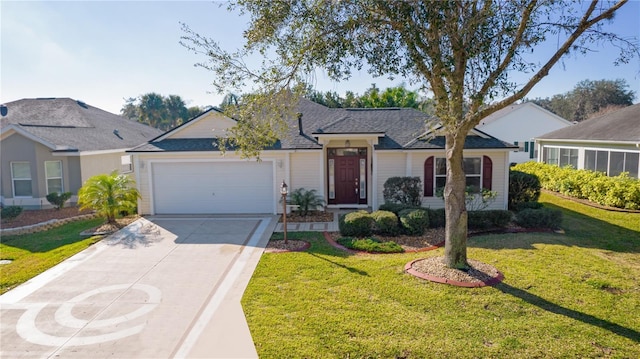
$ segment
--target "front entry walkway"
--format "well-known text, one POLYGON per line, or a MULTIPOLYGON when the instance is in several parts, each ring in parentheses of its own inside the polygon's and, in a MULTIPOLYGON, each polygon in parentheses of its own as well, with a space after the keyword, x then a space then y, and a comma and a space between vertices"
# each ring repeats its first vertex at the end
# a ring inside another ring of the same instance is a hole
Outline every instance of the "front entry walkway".
POLYGON ((258 358, 240 303, 240 299, 276 224, 276 216, 219 218, 157 217, 139 220, 126 229, 100 242, 21 286, 0 296, 1 333, 0 358, 258 358))

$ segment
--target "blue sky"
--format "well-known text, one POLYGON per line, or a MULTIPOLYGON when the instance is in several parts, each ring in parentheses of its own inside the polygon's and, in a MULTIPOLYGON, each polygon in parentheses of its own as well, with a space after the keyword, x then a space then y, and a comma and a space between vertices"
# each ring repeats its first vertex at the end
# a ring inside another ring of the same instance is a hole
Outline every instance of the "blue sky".
MULTIPOLYGON (((87 1, 35 1, 27 2, 2 0, 0 4, 1 27, 0 80, 0 103, 9 102, 23 98, 46 97, 70 97, 117 114, 127 98, 150 92, 179 95, 191 106, 219 105, 223 96, 216 93, 211 85, 213 74, 193 64, 205 59, 190 52, 179 44, 182 21, 201 34, 218 40, 225 49, 232 50, 243 44, 242 32, 246 28, 247 18, 228 12, 225 7, 211 1, 107 1, 103 2, 87 1)), ((640 60, 636 58, 629 64, 618 66, 612 65, 617 53, 613 46, 601 46, 585 57, 580 55, 564 59, 530 93, 527 97, 546 97, 569 91, 581 80, 624 79, 636 93, 636 103, 640 97, 640 60)), ((331 90, 343 94, 347 89, 361 94, 374 82, 381 88, 398 85, 403 81, 371 77, 364 71, 356 74, 350 82, 332 83, 321 74, 317 75, 315 87, 323 91, 331 90)), ((606 28, 626 36, 640 38, 640 1, 634 0, 621 9, 614 22, 606 28)), ((535 52, 543 54, 544 48, 535 52)))

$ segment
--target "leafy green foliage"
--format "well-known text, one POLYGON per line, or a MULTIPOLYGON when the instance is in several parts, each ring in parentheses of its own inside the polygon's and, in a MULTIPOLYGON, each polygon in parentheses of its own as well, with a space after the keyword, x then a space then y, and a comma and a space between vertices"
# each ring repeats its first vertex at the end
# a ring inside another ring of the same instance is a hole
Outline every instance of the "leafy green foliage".
POLYGON ((399 212, 405 209, 417 209, 422 207, 395 203, 385 203, 379 206, 379 210, 393 212, 396 216, 400 213, 399 212))
POLYGON ((387 88, 383 92, 373 84, 370 88, 366 90, 363 95, 357 95, 350 91, 346 92, 345 97, 341 97, 337 92, 333 91, 320 92, 309 87, 304 96, 312 101, 331 108, 414 108, 432 115, 434 110, 433 105, 433 100, 422 96, 416 91, 408 90, 403 83, 399 86, 387 88))
POLYGON ((400 232, 399 221, 397 216, 392 212, 381 210, 371 212, 371 216, 374 221, 374 227, 376 232, 382 235, 387 235, 392 236, 396 235, 400 232))
POLYGON ((624 79, 608 80, 605 79, 593 81, 587 79, 582 81, 575 85, 574 89, 563 94, 557 94, 550 98, 537 98, 529 100, 554 113, 570 121, 582 121, 589 118, 597 116, 611 110, 618 109, 627 106, 632 105, 636 93, 632 90, 628 90, 629 85, 624 79))
POLYGON ((515 223, 526 228, 550 228, 555 229, 560 228, 562 221, 562 212, 559 210, 547 208, 544 207, 539 209, 525 209, 517 213, 515 217, 515 223))
POLYGON ((176 95, 163 96, 155 92, 151 92, 135 97, 126 99, 125 105, 121 108, 121 114, 129 119, 137 121, 165 131, 180 125, 196 115, 204 111, 204 109, 197 107, 193 107, 187 108, 185 102, 180 96, 176 95))
POLYGON ((429 216, 429 227, 432 228, 441 228, 445 227, 446 219, 445 211, 444 207, 439 209, 427 209, 429 216))
POLYGON ((82 209, 90 209, 94 210, 100 215, 106 217, 110 224, 114 222, 117 215, 121 212, 125 212, 134 213, 137 206, 137 201, 140 197, 138 190, 134 187, 135 183, 130 177, 113 171, 111 174, 100 174, 89 178, 78 192, 78 203, 82 209))
MULTIPOLYGON (((483 188, 478 192, 477 188, 473 186, 465 186, 465 208, 469 211, 474 211, 486 209, 490 204, 494 202, 497 196, 497 191, 493 191, 483 188)), ((436 189, 436 196, 444 199, 444 187, 436 189)))
POLYGON ((13 205, 11 206, 3 207, 0 212, 2 214, 0 215, 2 219, 12 220, 16 218, 22 213, 23 209, 21 206, 17 206, 13 205))
POLYGON ((499 228, 504 228, 511 222, 512 218, 512 213, 506 210, 480 210, 476 211, 468 211, 468 224, 469 228, 481 230, 499 228))
POLYGON ((423 209, 404 209, 399 214, 400 221, 406 233, 412 235, 422 235, 429 226, 429 216, 427 211, 423 209))
POLYGON ((361 210, 362 211, 351 212, 340 216, 339 221, 339 230, 342 236, 366 237, 371 235, 374 223, 374 220, 367 211, 361 210))
POLYGON ((521 211, 525 209, 538 209, 543 207, 543 204, 539 202, 522 202, 517 204, 510 210, 517 212, 521 211))
POLYGON ((391 241, 387 241, 383 242, 375 238, 368 238, 358 239, 347 237, 342 237, 337 240, 337 242, 345 247, 353 250, 364 251, 372 253, 399 253, 404 252, 403 248, 395 242, 391 241))
POLYGON ((323 207, 325 202, 322 196, 318 195, 316 189, 307 190, 303 188, 298 188, 290 193, 287 203, 290 204, 297 205, 298 207, 297 211, 303 216, 307 216, 311 210, 315 210, 319 207, 323 207))
POLYGON ((383 192, 385 203, 394 203, 415 206, 420 206, 421 202, 422 188, 422 183, 420 177, 390 177, 385 182, 383 192))
POLYGON ((56 209, 60 209, 64 207, 65 202, 71 198, 72 194, 71 192, 64 192, 62 193, 54 192, 47 195, 46 198, 49 203, 53 205, 56 209))
POLYGON ((585 170, 578 170, 568 167, 561 168, 557 166, 534 162, 528 162, 514 166, 513 169, 534 175, 539 178, 542 188, 574 197, 588 200, 595 203, 607 206, 630 209, 640 209, 640 180, 630 177, 626 172, 614 177, 608 177, 604 173, 585 170))
POLYGON ((509 173, 509 191, 508 208, 514 210, 519 205, 524 202, 536 202, 540 195, 540 191, 541 187, 539 179, 535 175, 528 173, 511 169, 509 173))

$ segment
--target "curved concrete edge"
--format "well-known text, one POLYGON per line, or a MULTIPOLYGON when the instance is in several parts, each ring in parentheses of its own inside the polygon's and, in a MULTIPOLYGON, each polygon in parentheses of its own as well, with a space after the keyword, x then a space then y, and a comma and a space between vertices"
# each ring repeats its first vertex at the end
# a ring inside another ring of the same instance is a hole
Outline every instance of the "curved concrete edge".
POLYGON ((443 284, 447 284, 460 287, 473 288, 488 286, 491 286, 500 283, 504 279, 504 275, 499 271, 497 276, 487 281, 469 283, 471 282, 463 282, 457 281, 435 276, 429 275, 425 273, 419 272, 413 269, 412 265, 416 262, 424 259, 425 258, 420 258, 412 261, 406 264, 404 268, 405 272, 416 277, 434 282, 443 284))

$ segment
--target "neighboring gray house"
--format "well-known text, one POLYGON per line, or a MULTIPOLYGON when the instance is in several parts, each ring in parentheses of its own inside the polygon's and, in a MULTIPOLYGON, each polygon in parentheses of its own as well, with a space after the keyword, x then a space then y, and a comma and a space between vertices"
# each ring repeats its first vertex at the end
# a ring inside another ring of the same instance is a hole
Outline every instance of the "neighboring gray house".
MULTIPOLYGON (((423 205, 434 208, 443 207, 443 200, 436 195, 438 188, 445 185, 445 168, 444 137, 437 135, 438 123, 417 110, 404 108, 368 109, 331 109, 302 98, 298 105, 299 118, 290 119, 288 135, 261 153, 261 161, 243 159, 232 149, 223 156, 215 145, 217 138, 225 136, 225 130, 235 125, 236 121, 213 109, 129 151, 134 157, 138 187, 142 195, 138 207, 140 214, 276 213, 281 210, 279 187, 284 179, 291 190, 302 188, 316 190, 330 208, 377 208, 384 203, 383 189, 386 179, 396 176, 416 176, 421 178, 424 186, 423 205)), ((507 209, 509 154, 516 147, 475 129, 468 134, 464 152, 467 183, 477 189, 488 188, 499 193, 491 209, 507 209)))
POLYGON ((538 159, 534 144, 534 138, 543 134, 556 130, 567 127, 572 125, 572 123, 553 113, 531 102, 510 105, 482 119, 476 128, 497 138, 514 144, 519 147, 515 151, 510 153, 510 163, 521 163, 538 159))
POLYGON ((628 172, 631 177, 639 178, 640 156, 640 104, 636 104, 579 123, 566 128, 547 133, 536 138, 539 156, 539 161, 560 166, 570 165, 578 169, 594 170, 604 172, 611 176, 615 176, 623 172, 628 172))
MULTIPOLYGON (((126 150, 159 135, 161 131, 69 98, 39 98, 35 99, 24 99, 3 104, 0 110, 1 129, 0 136, 0 201, 3 206, 18 205, 28 208, 50 207, 45 195, 54 192, 71 192, 75 195, 84 182, 91 176, 116 170, 122 173, 130 173, 134 171, 130 156, 126 150)), ((75 203, 75 196, 70 200, 75 203)))

